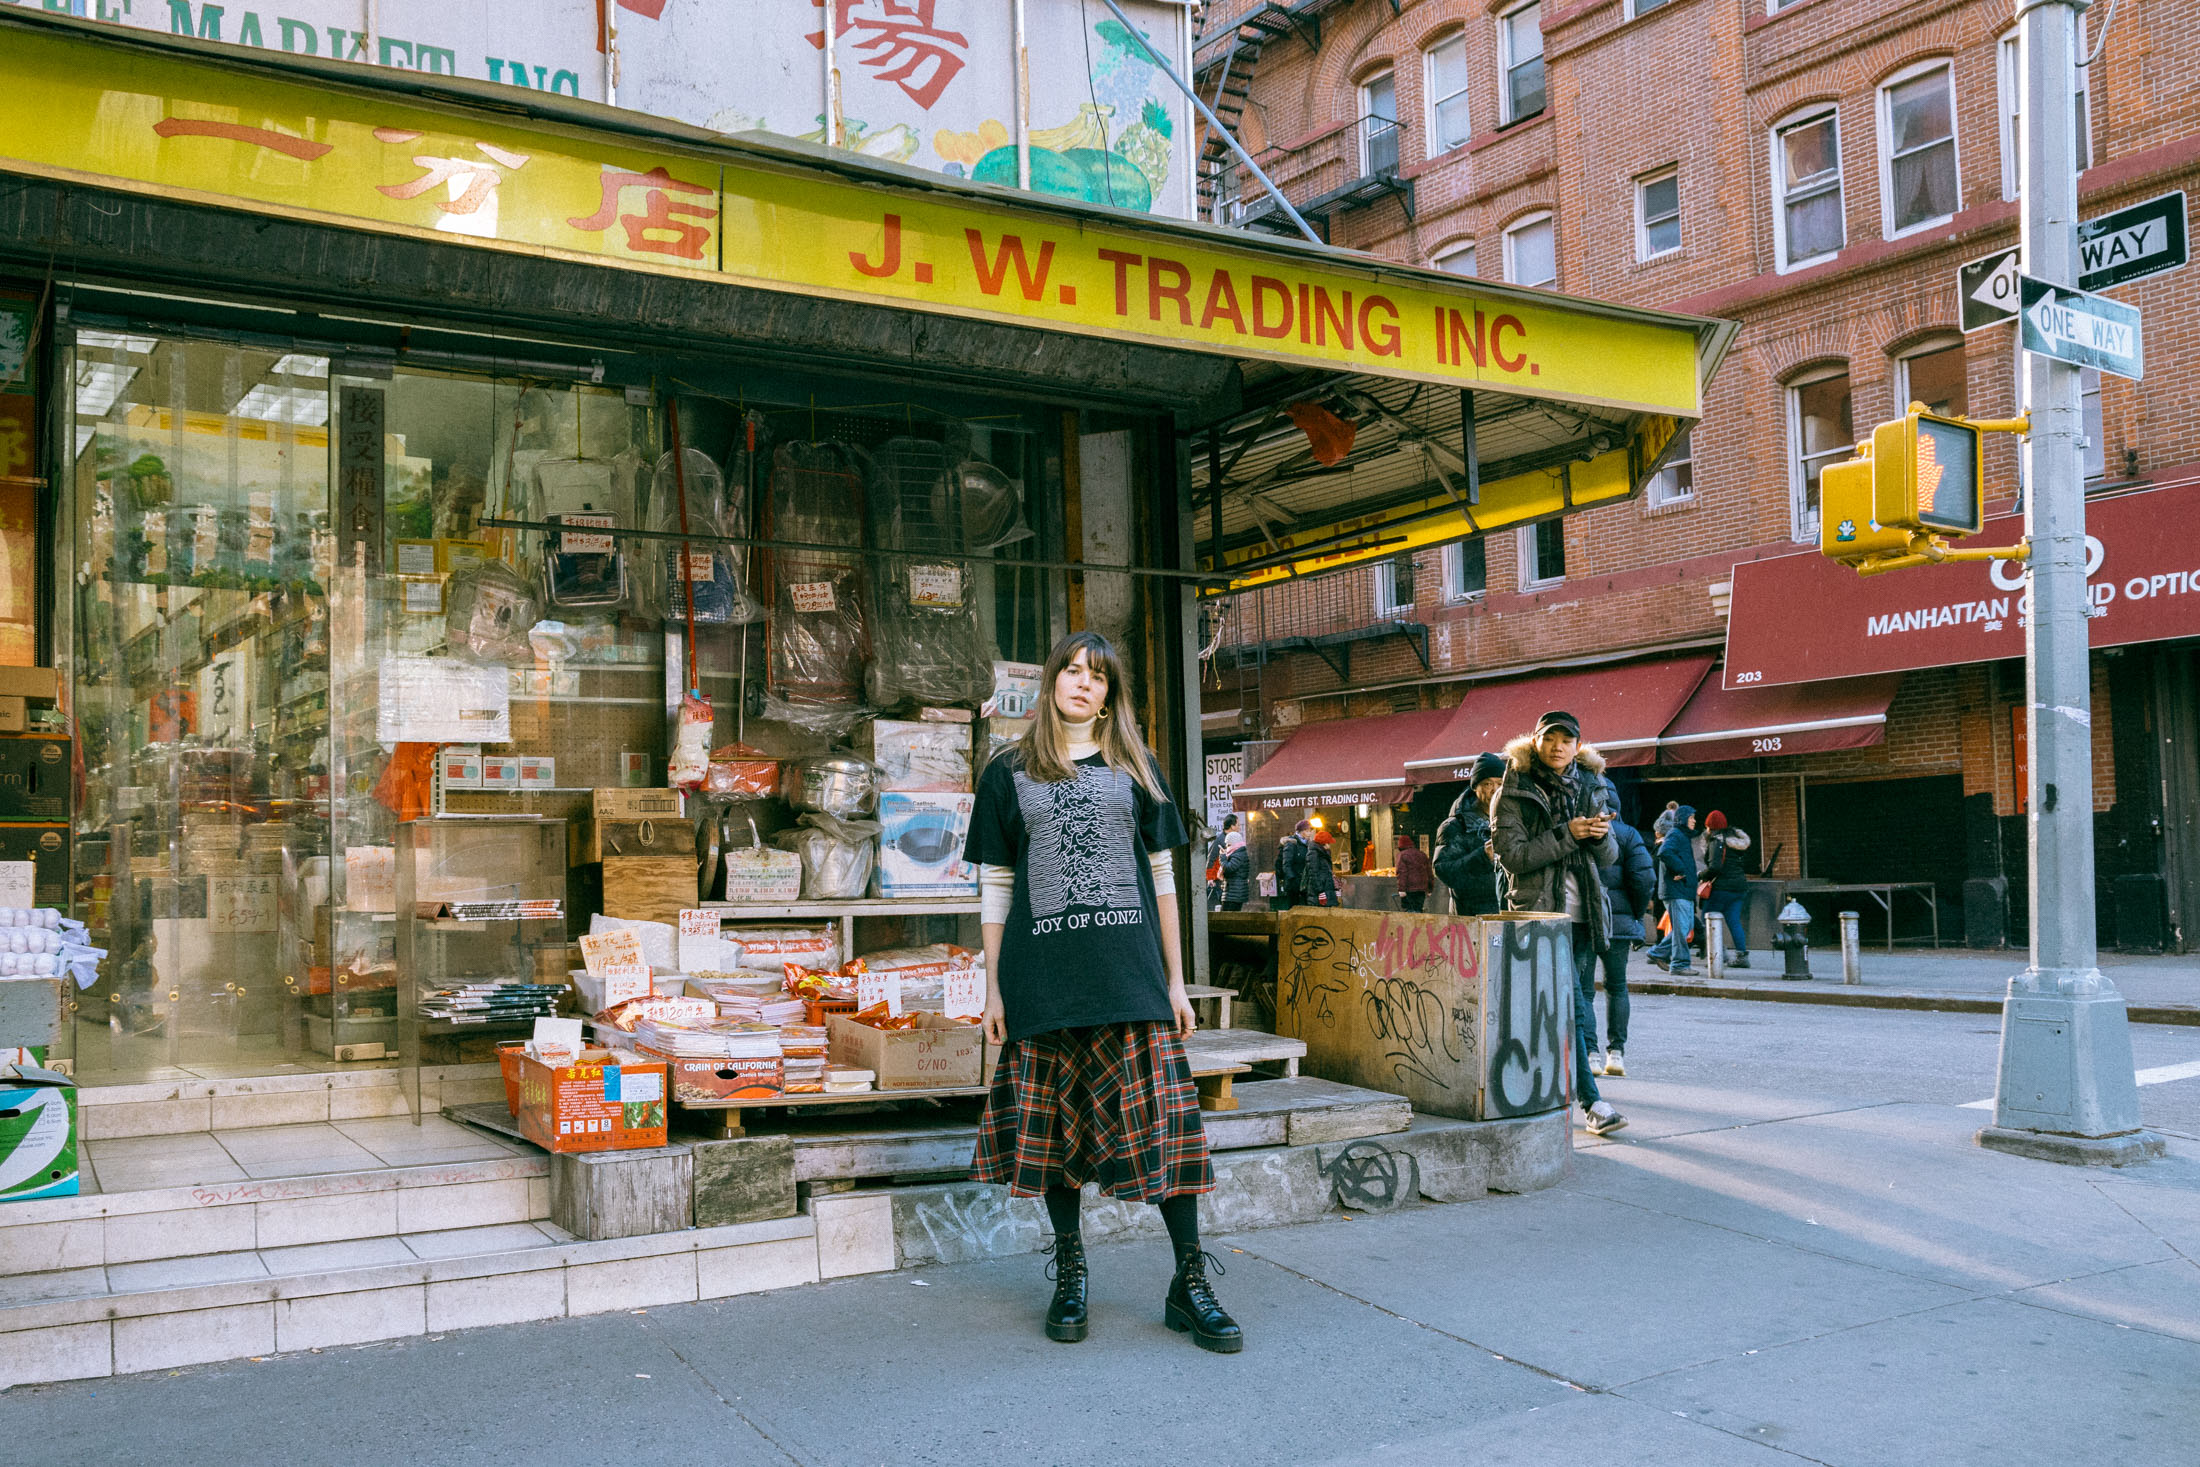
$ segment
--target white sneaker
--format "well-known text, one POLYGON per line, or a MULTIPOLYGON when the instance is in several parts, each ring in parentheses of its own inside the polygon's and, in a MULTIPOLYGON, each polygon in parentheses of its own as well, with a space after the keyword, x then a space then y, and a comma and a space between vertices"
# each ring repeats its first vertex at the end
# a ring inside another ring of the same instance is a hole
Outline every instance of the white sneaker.
POLYGON ((1597 1072, 1603 1076, 1623 1077, 1627 1074, 1623 1054, 1620 1049, 1614 1048, 1607 1052, 1602 1061, 1602 1066, 1597 1072))
POLYGON ((1587 1130, 1594 1136, 1603 1136, 1624 1128, 1629 1123, 1609 1102, 1601 1100, 1588 1110, 1587 1130))
POLYGON ((1600 1076, 1607 1074, 1607 1058, 1602 1054, 1592 1050, 1588 1057, 1588 1068, 1593 1075, 1600 1076))

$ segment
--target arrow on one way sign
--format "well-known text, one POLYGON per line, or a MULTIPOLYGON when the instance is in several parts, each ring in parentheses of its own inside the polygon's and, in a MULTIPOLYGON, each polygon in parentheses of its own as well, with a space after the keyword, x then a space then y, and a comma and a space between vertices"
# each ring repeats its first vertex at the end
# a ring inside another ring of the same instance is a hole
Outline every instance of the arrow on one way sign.
POLYGON ((2011 248, 1959 265, 1958 284, 1962 331, 1968 332, 2009 320, 2016 315, 2019 307, 2019 249, 2011 248))

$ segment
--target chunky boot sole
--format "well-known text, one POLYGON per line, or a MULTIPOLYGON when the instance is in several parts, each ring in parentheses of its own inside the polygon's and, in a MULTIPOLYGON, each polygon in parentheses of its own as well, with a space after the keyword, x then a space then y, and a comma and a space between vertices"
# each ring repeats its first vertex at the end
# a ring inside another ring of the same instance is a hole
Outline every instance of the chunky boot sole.
POLYGON ((1243 1336, 1212 1336, 1201 1332, 1190 1314, 1172 1303, 1165 1306, 1165 1322, 1172 1331, 1191 1334, 1194 1343, 1203 1349, 1218 1353, 1237 1353, 1243 1350, 1243 1336))
POLYGON ((1067 1343, 1084 1342, 1089 1336, 1089 1323, 1063 1324, 1048 1322, 1045 1326, 1045 1333, 1050 1340, 1067 1343))

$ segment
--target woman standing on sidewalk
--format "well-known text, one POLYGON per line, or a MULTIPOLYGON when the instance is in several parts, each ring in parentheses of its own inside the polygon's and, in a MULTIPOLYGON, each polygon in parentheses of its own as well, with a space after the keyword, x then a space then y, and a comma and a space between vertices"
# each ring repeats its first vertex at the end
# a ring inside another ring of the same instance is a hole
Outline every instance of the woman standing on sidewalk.
POLYGON ((1094 632, 1079 632, 1057 644, 1041 673, 1046 694, 1023 741, 987 765, 978 792, 965 858, 980 867, 984 948, 990 981, 984 1019, 988 1042, 1002 1047, 972 1163, 976 1180, 1007 1184, 1013 1196, 1043 1195, 1053 1235, 1050 1272, 1056 1285, 1044 1326, 1050 1339, 1075 1343, 1088 1335, 1087 1265, 1078 1220, 1082 1184, 1158 1206, 1178 1264, 1164 1307, 1164 1321, 1206 1349, 1228 1353, 1243 1348, 1240 1328, 1216 1301, 1207 1273, 1223 1271, 1199 1243, 1197 1197, 1215 1185, 1195 1088, 1181 1041, 1196 1023, 1184 987, 1170 851, 1186 842, 1182 820, 1135 726, 1127 676, 1113 645, 1094 632))

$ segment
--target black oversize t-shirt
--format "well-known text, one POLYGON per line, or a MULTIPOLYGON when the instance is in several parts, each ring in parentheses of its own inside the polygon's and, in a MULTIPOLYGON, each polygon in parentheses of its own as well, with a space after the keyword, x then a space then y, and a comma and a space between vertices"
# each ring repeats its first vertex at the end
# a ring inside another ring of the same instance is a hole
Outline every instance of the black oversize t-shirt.
POLYGON ((1173 1020, 1160 942, 1176 938, 1160 931, 1149 854, 1186 844, 1186 832, 1172 800, 1155 800, 1134 778, 1110 767, 1098 753, 1076 763, 1076 779, 1044 783, 1022 772, 1020 756, 1012 752, 992 760, 980 781, 964 859, 974 863, 1014 868, 1013 903, 1005 925, 997 974, 1008 1035, 1013 1040, 1063 1029, 1142 1020, 1173 1020))

